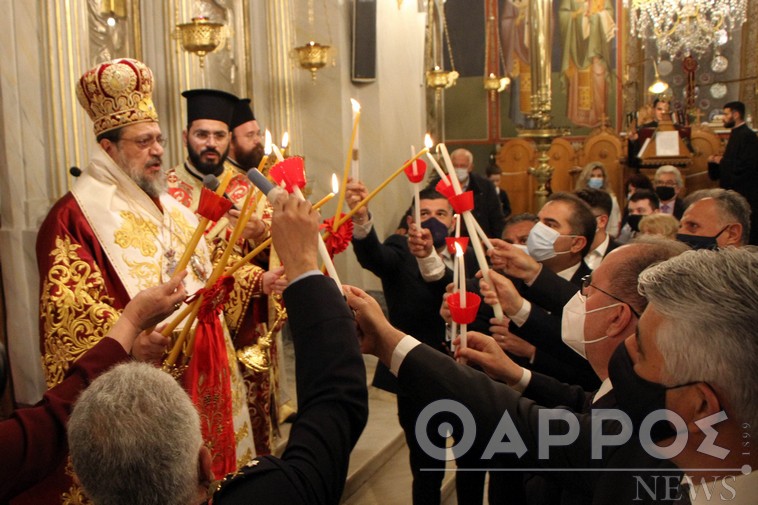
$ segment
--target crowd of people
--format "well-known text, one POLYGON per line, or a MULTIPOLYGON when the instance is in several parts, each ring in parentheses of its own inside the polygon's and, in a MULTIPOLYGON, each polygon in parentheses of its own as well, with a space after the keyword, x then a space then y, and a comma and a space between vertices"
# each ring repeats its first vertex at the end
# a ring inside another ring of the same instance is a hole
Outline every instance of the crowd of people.
MULTIPOLYGON (((455 458, 458 503, 482 504, 487 473, 489 503, 563 504, 753 502, 758 494, 758 452, 752 446, 758 424, 758 376, 751 371, 758 357, 758 254, 754 248, 756 155, 749 167, 743 153, 758 143, 743 130, 710 169, 725 187, 685 193, 679 169, 661 165, 653 179, 630 177, 624 210, 609 190, 603 165, 586 166, 574 192, 554 192, 537 214, 511 215, 507 195, 474 171, 473 154, 461 148, 450 155, 462 190, 473 193, 473 215, 487 237, 488 274, 483 276, 471 244, 462 256, 465 268, 457 269, 448 243, 460 218, 433 180, 419 195, 396 232, 381 240, 361 180, 348 180, 344 199, 353 212, 352 255, 381 280, 388 314, 360 287, 336 284, 318 269, 319 214, 309 202, 290 194, 271 202, 258 197, 246 174, 263 159, 260 129, 248 101, 218 90, 187 90, 186 161, 171 169, 162 165, 164 138, 152 100, 153 72, 139 60, 121 59, 99 64, 80 78, 76 96, 93 121, 97 146, 73 189, 54 205, 41 227, 37 247, 41 283, 40 322, 42 362, 50 390, 36 407, 18 410, 0 425, 0 502, 45 504, 339 503, 345 485, 350 455, 368 419, 368 391, 362 352, 379 358, 373 385, 397 395, 398 418, 408 444, 413 504, 438 504, 446 459, 455 458), (283 455, 272 456, 273 432, 287 403, 275 337, 270 346, 270 367, 251 367, 238 357, 283 325, 285 309, 296 358, 297 412, 283 455), (463 335, 447 302, 463 285, 483 300, 463 335), (223 215, 208 219, 203 208, 209 184, 222 179, 231 208, 223 215), (270 239, 273 245, 227 277, 214 275, 270 239), (196 332, 184 318, 193 301, 198 298, 196 332), (185 359, 175 366, 166 360, 176 349, 185 359), (194 336, 183 347, 175 342, 187 333, 194 336)), ((727 119, 740 129, 745 107, 733 102, 727 119)), ((463 227, 463 235, 477 241, 478 231, 463 227)))

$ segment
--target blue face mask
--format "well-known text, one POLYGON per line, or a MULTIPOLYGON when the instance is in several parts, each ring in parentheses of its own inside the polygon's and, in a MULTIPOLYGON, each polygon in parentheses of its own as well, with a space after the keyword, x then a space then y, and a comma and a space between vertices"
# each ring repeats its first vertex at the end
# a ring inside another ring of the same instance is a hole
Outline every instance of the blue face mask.
POLYGON ((604 179, 602 178, 590 178, 587 182, 587 186, 594 189, 602 189, 604 184, 604 179))
POLYGON ((421 227, 429 230, 432 236, 434 248, 438 249, 445 246, 445 238, 449 235, 448 227, 444 223, 433 217, 431 217, 421 223, 421 227))

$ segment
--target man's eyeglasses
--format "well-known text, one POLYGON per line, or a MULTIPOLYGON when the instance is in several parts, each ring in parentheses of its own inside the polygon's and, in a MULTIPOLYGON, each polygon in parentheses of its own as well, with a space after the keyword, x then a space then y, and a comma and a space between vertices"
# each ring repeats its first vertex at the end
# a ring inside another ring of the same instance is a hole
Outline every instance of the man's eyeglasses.
POLYGON ((229 131, 217 131, 211 132, 204 130, 198 130, 190 134, 199 141, 204 142, 213 137, 213 139, 219 142, 226 140, 229 135, 229 131))
POLYGON ((617 301, 622 303, 628 306, 634 315, 635 315, 639 320, 640 316, 630 303, 623 300, 592 284, 592 274, 588 274, 581 279, 581 292, 582 296, 586 298, 588 295, 587 293, 590 286, 594 288, 617 301))
POLYGON ((167 138, 159 135, 160 136, 148 136, 132 138, 120 138, 117 140, 122 141, 133 142, 137 147, 143 150, 147 149, 153 146, 154 143, 157 143, 162 146, 165 146, 167 142, 167 138))

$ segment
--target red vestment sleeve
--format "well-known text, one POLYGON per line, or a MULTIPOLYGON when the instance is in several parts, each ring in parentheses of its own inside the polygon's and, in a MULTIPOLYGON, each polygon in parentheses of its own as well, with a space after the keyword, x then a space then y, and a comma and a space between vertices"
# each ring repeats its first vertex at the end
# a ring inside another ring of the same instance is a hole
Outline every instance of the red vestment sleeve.
POLYGON ((78 394, 97 376, 115 364, 130 358, 118 342, 110 338, 104 338, 72 364, 65 379, 57 386, 47 391, 39 404, 35 407, 17 410, 8 420, 0 422, 0 476, 0 503, 4 501, 40 480, 56 468, 67 454, 66 433, 65 425, 78 394))
POLYGON ((43 367, 48 387, 58 384, 72 363, 104 336, 118 317, 129 298, 86 219, 73 196, 69 193, 57 203, 41 226, 37 241, 37 254, 40 279, 40 332, 43 367))

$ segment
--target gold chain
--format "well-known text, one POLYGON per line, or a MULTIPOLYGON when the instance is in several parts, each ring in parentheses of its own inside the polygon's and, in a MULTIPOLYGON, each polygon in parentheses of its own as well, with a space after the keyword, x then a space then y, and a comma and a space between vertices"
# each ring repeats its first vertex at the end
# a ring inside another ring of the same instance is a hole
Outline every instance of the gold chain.
POLYGON ((440 15, 443 25, 443 30, 449 55, 451 66, 451 70, 455 72, 455 67, 453 53, 449 35, 448 28, 446 21, 446 18, 444 10, 445 9, 444 4, 440 10, 440 15))

